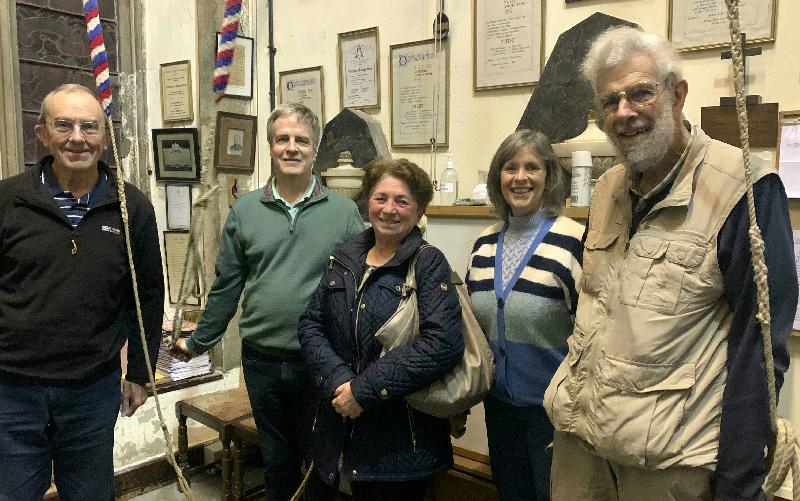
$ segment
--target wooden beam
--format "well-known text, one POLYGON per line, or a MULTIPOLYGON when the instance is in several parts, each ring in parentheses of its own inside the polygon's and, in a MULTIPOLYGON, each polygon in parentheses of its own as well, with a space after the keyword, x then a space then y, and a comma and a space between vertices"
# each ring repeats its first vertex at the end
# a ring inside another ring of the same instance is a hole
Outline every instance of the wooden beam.
POLYGON ((21 103, 19 84, 19 72, 17 56, 16 2, 4 2, 4 6, 0 8, 0 114, 3 118, 0 128, 0 179, 4 179, 14 175, 24 170, 23 163, 21 103))

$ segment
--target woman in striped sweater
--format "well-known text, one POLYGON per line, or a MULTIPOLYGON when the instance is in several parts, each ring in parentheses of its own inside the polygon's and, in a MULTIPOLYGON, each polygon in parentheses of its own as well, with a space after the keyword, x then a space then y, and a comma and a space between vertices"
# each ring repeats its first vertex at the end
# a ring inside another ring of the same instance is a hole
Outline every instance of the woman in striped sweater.
POLYGON ((499 222, 483 231, 474 244, 470 258, 467 282, 474 312, 490 343, 496 362, 496 379, 484 406, 493 479, 503 501, 527 499, 548 500, 551 453, 547 447, 552 442, 553 429, 542 406, 543 393, 556 369, 567 353, 567 337, 571 334, 577 300, 576 286, 581 274, 583 225, 561 215, 565 194, 565 177, 546 135, 523 128, 505 139, 493 157, 488 176, 488 191, 499 222))

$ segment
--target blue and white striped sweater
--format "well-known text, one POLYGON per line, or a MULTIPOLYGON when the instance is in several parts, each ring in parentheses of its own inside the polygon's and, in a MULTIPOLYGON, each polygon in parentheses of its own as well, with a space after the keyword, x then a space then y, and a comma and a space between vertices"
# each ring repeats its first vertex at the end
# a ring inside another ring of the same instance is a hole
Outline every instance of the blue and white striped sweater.
POLYGON ((495 292, 496 255, 498 240, 505 223, 500 222, 485 230, 478 238, 473 247, 466 281, 474 312, 489 341, 495 357, 496 379, 491 392, 493 396, 505 402, 519 406, 541 405, 544 391, 567 352, 567 338, 572 332, 577 296, 576 287, 581 275, 583 225, 560 215, 531 257, 508 296, 499 301, 503 294, 495 292), (498 322, 498 315, 502 315, 502 322, 498 322))

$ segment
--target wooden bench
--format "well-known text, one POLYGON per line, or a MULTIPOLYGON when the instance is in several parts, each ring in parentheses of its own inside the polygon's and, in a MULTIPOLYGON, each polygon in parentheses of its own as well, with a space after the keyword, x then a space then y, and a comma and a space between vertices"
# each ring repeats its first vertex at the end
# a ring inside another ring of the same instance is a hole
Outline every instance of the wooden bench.
MULTIPOLYGON (((235 424, 232 429, 231 437, 233 442, 232 455, 233 468, 232 489, 233 500, 238 501, 250 496, 249 491, 246 495, 243 485, 243 474, 241 462, 241 456, 244 443, 260 446, 260 442, 254 418, 250 417, 235 424)), ((257 488, 256 491, 263 491, 263 488, 257 488)))
POLYGON ((223 449, 221 461, 223 485, 221 499, 225 501, 230 501, 234 500, 231 488, 231 454, 230 445, 232 441, 233 426, 240 421, 253 416, 246 388, 242 382, 236 389, 224 390, 180 400, 175 404, 176 414, 178 421, 178 464, 188 482, 190 478, 190 471, 188 459, 188 445, 187 420, 191 419, 212 429, 218 433, 223 449))

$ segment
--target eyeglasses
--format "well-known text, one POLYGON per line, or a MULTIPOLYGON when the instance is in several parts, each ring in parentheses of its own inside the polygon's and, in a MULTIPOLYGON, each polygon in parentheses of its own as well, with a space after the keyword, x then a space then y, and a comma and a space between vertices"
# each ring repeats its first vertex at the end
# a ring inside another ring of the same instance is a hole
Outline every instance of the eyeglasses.
POLYGON ((620 91, 609 92, 599 96, 597 100, 599 107, 605 114, 609 115, 615 113, 623 96, 633 107, 643 107, 652 104, 657 98, 663 89, 659 83, 644 81, 629 86, 620 91))
POLYGON ((76 124, 78 125, 81 131, 84 136, 95 136, 101 134, 104 128, 102 122, 94 121, 84 121, 78 122, 68 119, 57 119, 50 122, 46 122, 55 132, 62 134, 68 134, 73 132, 76 124))

